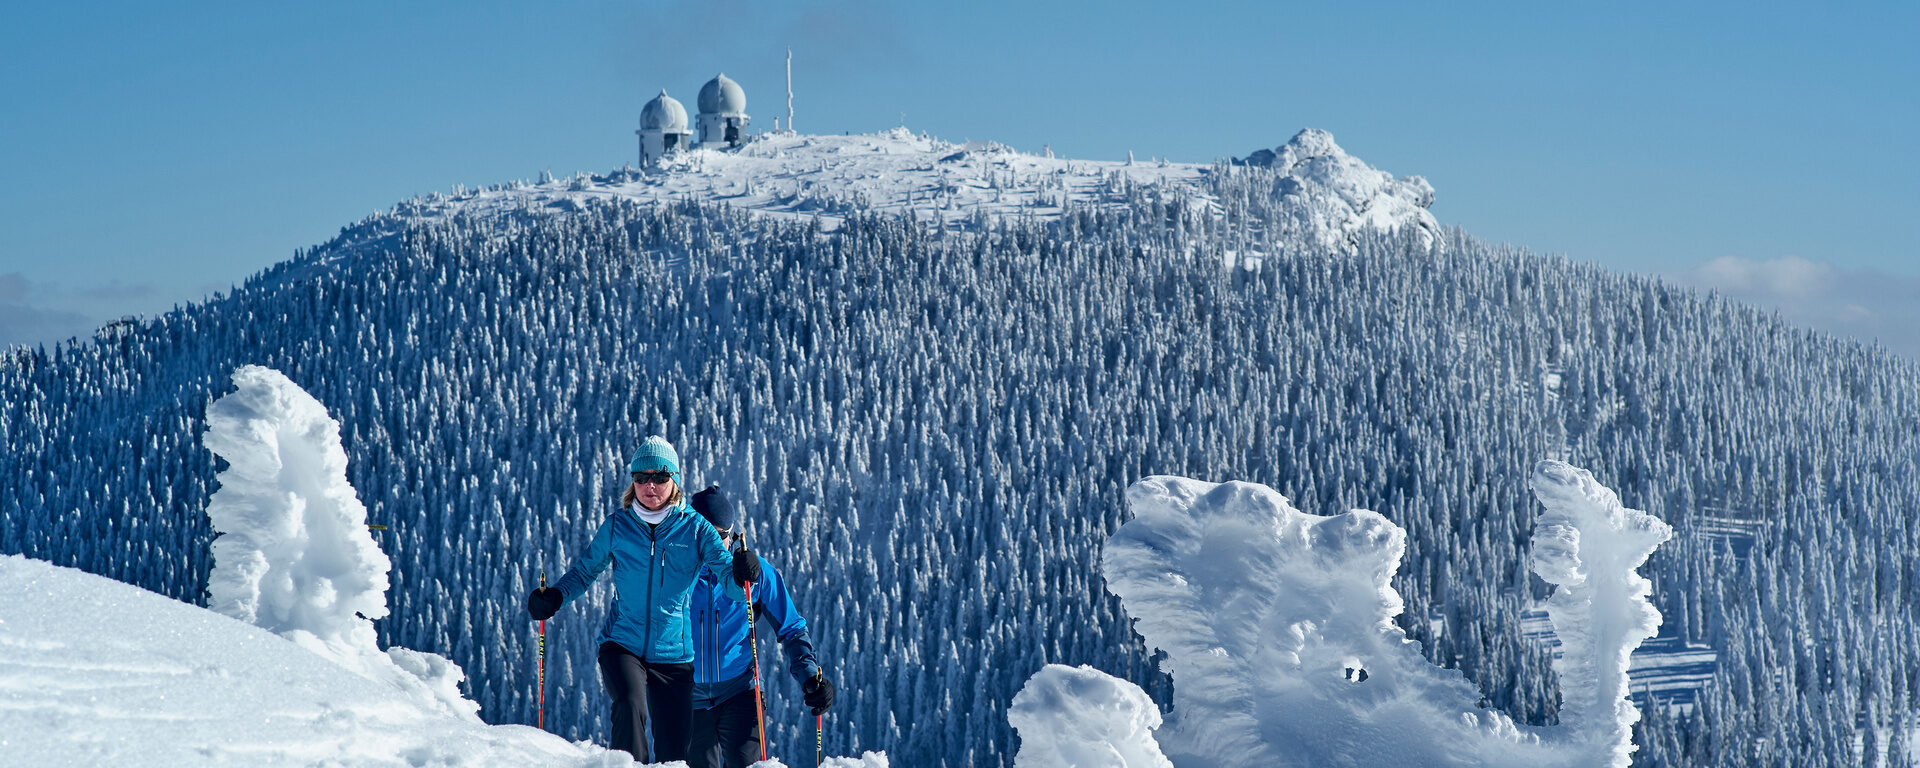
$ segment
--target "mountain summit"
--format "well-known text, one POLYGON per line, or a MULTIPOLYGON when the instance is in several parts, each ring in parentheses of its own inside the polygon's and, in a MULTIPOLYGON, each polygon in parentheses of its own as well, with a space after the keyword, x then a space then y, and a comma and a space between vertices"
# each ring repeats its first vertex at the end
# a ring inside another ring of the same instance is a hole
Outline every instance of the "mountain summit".
POLYGON ((1129 187, 1200 200, 1218 216, 1222 209, 1207 177, 1263 168, 1277 173, 1256 179, 1269 184, 1286 213, 1280 234, 1297 243, 1350 249, 1363 231, 1415 227, 1428 245, 1438 242, 1439 224, 1427 210, 1433 201, 1434 189, 1420 176, 1396 178, 1345 153, 1325 130, 1306 129, 1276 150, 1261 150, 1247 160, 1216 164, 1177 163, 1164 160, 1090 161, 1029 154, 989 141, 949 142, 900 127, 872 134, 830 136, 778 133, 761 135, 738 149, 693 149, 668 155, 652 168, 570 178, 414 199, 394 209, 400 215, 434 217, 498 207, 580 210, 592 199, 623 198, 647 202, 690 200, 711 202, 780 218, 820 218, 827 230, 859 213, 905 214, 934 226, 964 228, 1000 217, 1055 219, 1071 205, 1122 208, 1129 187))
POLYGON ((1285 144, 1272 150, 1258 150, 1243 161, 1248 165, 1274 169, 1289 185, 1280 194, 1297 199, 1301 208, 1316 213, 1303 227, 1330 246, 1348 242, 1366 228, 1386 230, 1413 225, 1426 234, 1429 246, 1438 232, 1438 223, 1427 210, 1434 202, 1434 188, 1421 176, 1396 178, 1349 155, 1336 144, 1331 133, 1311 128, 1303 130, 1285 144))

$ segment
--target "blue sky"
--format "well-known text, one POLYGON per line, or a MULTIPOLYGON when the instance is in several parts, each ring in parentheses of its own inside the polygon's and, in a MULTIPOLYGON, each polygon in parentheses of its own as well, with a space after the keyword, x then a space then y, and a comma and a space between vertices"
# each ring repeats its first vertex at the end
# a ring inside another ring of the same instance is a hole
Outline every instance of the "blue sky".
POLYGON ((1326 128, 1355 156, 1398 175, 1423 174, 1438 190, 1435 215, 1480 237, 1634 272, 1655 272, 1774 305, 1806 324, 1913 345, 1920 293, 1920 83, 1920 4, 1447 4, 1403 2, 1281 3, 889 3, 876 0, 605 2, 67 3, 0 11, 0 224, 0 343, 60 339, 122 314, 152 312, 205 296, 331 236, 342 226, 415 194, 579 171, 604 171, 632 161, 639 107, 663 87, 686 102, 719 70, 743 84, 758 129, 782 113, 783 51, 794 49, 798 126, 804 132, 874 131, 901 123, 951 140, 985 139, 1082 158, 1160 157, 1200 162, 1280 144, 1302 127, 1326 128))

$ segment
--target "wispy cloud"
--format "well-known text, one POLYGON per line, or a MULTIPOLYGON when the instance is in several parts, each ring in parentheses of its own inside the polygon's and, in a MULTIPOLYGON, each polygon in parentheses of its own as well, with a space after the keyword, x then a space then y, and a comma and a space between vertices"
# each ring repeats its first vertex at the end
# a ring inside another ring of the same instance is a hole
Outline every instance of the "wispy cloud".
POLYGON ((87 338, 108 319, 127 314, 120 309, 156 293, 152 285, 124 283, 118 279, 69 290, 55 284, 32 281, 20 272, 0 274, 0 349, 21 345, 53 344, 74 337, 87 338))
POLYGON ((77 294, 82 297, 113 302, 126 302, 151 298, 156 294, 155 288, 152 284, 138 283, 126 283, 116 278, 106 283, 81 289, 77 294))
POLYGON ((1834 334, 1878 342, 1909 359, 1920 360, 1920 277, 1893 274, 1871 269, 1847 269, 1797 256, 1787 256, 1764 261, 1724 256, 1674 276, 1685 283, 1718 292, 1743 302, 1778 310, 1790 321, 1834 334))
POLYGON ((0 274, 0 303, 14 303, 23 302, 29 293, 31 285, 21 273, 15 272, 11 273, 0 274))

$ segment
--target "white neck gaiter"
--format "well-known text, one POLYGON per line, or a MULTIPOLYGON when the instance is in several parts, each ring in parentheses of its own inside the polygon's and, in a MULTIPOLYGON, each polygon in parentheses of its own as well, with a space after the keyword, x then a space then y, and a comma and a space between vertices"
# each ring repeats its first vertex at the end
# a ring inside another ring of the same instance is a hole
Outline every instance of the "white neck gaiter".
POLYGON ((636 515, 644 522, 657 525, 663 521, 671 510, 671 507, 665 507, 658 511, 649 510, 636 502, 633 509, 636 515))
POLYGON ((670 504, 658 511, 651 511, 644 507, 637 498, 638 490, 637 485, 633 490, 636 496, 631 509, 642 521, 655 525, 662 523, 672 508, 670 504))

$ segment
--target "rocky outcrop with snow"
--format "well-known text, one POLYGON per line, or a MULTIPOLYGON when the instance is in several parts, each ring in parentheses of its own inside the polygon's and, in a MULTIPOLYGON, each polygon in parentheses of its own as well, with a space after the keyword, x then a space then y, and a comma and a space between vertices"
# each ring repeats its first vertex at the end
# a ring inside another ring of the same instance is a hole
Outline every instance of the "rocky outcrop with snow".
POLYGON ((1333 248, 1349 247, 1367 229, 1389 230, 1409 226, 1420 232, 1428 246, 1439 240, 1440 225, 1428 210, 1434 202, 1435 190, 1422 176, 1396 177, 1370 166, 1346 153, 1326 130, 1305 129, 1279 148, 1258 150, 1243 161, 1246 165, 1271 169, 1281 176, 1280 194, 1296 233, 1333 248))

